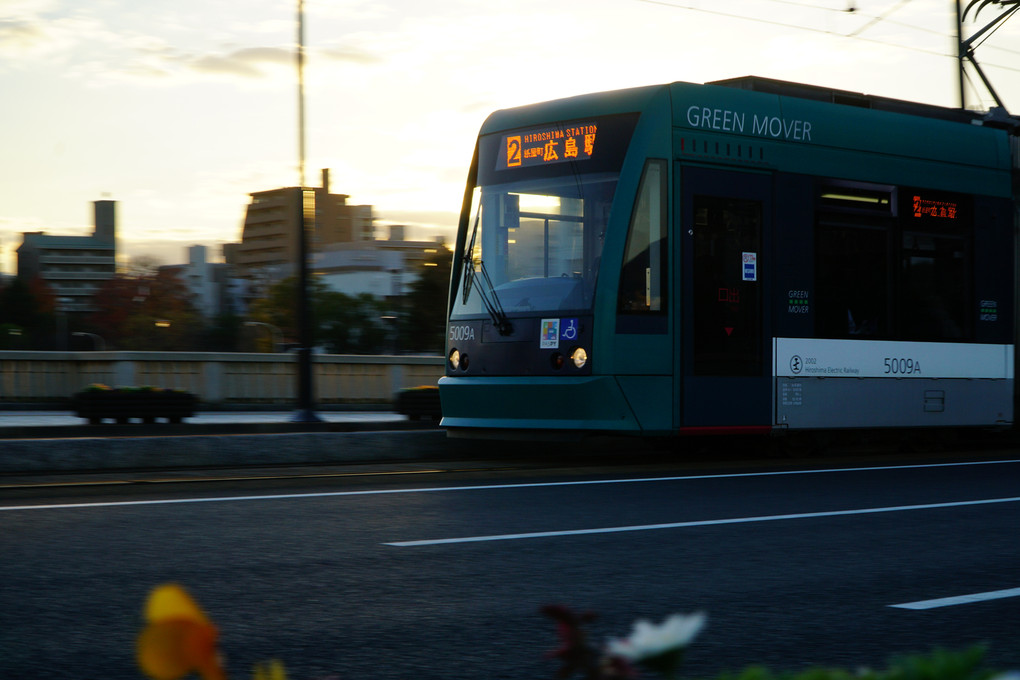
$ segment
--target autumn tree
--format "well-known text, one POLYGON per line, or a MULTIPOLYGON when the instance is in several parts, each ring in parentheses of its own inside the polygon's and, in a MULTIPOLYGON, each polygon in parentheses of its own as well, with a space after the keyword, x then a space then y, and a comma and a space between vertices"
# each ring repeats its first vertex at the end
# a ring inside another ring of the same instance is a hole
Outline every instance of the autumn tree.
POLYGON ((181 351, 194 349, 198 338, 203 331, 204 321, 192 304, 189 290, 173 272, 161 270, 153 273, 136 276, 119 274, 105 283, 96 293, 94 303, 98 310, 89 317, 90 326, 107 341, 108 345, 121 349, 144 351, 181 351))

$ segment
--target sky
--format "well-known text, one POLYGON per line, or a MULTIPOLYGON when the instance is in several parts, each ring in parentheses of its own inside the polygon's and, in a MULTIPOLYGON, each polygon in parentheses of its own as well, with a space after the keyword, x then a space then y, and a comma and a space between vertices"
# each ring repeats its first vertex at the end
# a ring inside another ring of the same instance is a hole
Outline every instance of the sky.
MULTIPOLYGON (((305 0, 306 185, 319 186, 321 168, 330 168, 332 192, 350 195, 349 204, 374 206, 381 238, 388 223, 409 224, 408 238, 452 237, 477 130, 492 110, 590 92, 677 81, 695 82, 754 75, 949 106, 958 105, 952 0, 419 0, 305 0)), ((249 193, 299 184, 296 0, 0 0, 0 272, 14 273, 22 231, 78 236, 92 234, 92 201, 117 200, 119 251, 125 257, 147 255, 167 264, 186 262, 186 246, 203 243, 217 259, 221 243, 239 241, 249 193)), ((977 56, 1010 113, 1020 114, 1020 18, 1014 16, 980 46, 977 56)), ((972 34, 1003 11, 994 3, 969 16, 964 33, 972 34)), ((972 107, 986 108, 994 103, 972 70, 967 98, 972 107)))

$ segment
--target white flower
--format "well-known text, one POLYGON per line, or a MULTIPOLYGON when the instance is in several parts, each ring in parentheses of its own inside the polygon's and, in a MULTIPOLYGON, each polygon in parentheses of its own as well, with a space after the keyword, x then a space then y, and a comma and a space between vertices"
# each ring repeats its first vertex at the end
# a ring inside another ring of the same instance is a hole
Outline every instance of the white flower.
POLYGON ((688 646, 703 628, 707 619, 705 612, 697 612, 689 615, 675 614, 667 618, 661 625, 657 626, 646 620, 635 621, 631 635, 627 638, 608 640, 607 647, 610 654, 622 657, 632 662, 637 662, 688 646))
POLYGON ((1017 671, 1008 671, 1000 674, 992 678, 992 680, 1020 680, 1020 671, 1017 671))

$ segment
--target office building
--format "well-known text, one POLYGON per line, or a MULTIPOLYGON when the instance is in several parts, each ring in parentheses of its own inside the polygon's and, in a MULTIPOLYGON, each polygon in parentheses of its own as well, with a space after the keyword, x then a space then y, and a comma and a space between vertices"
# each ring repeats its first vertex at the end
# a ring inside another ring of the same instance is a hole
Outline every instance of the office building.
MULTIPOLYGON (((237 269, 239 275, 266 286, 296 273, 296 263, 298 259, 301 218, 299 207, 301 192, 297 186, 251 193, 251 202, 247 208, 241 241, 230 255, 230 259, 237 269)), ((330 193, 329 170, 322 170, 322 187, 314 188, 314 222, 309 234, 308 248, 310 254, 319 251, 326 246, 341 243, 354 243, 371 240, 373 236, 372 206, 353 206, 347 204, 348 195, 330 193)))
POLYGON ((116 270, 116 202, 111 200, 94 201, 94 233, 90 236, 61 236, 35 232, 24 232, 22 245, 18 249, 18 276, 26 280, 38 277, 50 288, 62 312, 87 313, 95 311, 93 301, 95 294, 105 281, 113 278, 116 270))

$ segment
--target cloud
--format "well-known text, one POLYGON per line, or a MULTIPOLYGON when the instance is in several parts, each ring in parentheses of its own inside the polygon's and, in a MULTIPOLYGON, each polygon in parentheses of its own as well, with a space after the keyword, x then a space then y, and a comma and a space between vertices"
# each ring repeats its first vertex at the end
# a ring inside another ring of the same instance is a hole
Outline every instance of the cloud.
POLYGON ((328 59, 350 63, 366 65, 376 64, 383 61, 379 56, 368 51, 353 47, 332 47, 315 51, 328 59))
POLYGON ((54 0, 0 0, 0 16, 11 18, 12 17, 19 17, 34 16, 51 9, 55 4, 54 0))
MULTIPOLYGON (((187 52, 172 48, 144 36, 135 36, 123 41, 132 53, 123 63, 115 67, 93 62, 90 74, 102 80, 138 79, 153 84, 159 80, 166 84, 195 81, 196 77, 203 79, 253 81, 273 79, 283 72, 292 79, 291 73, 296 66, 296 54, 293 47, 260 46, 239 48, 228 51, 187 52)), ((379 58, 368 51, 353 47, 314 50, 307 53, 306 68, 314 63, 316 55, 328 60, 360 65, 368 65, 380 62, 379 58)))
POLYGON ((0 50, 7 52, 16 52, 29 51, 43 43, 46 39, 46 34, 37 23, 27 19, 0 19, 0 50))
POLYGON ((289 49, 273 47, 254 47, 239 49, 224 55, 208 55, 191 58, 189 64, 192 69, 201 73, 212 74, 222 74, 250 78, 260 78, 268 76, 265 66, 278 66, 293 67, 295 60, 295 53, 289 49))

